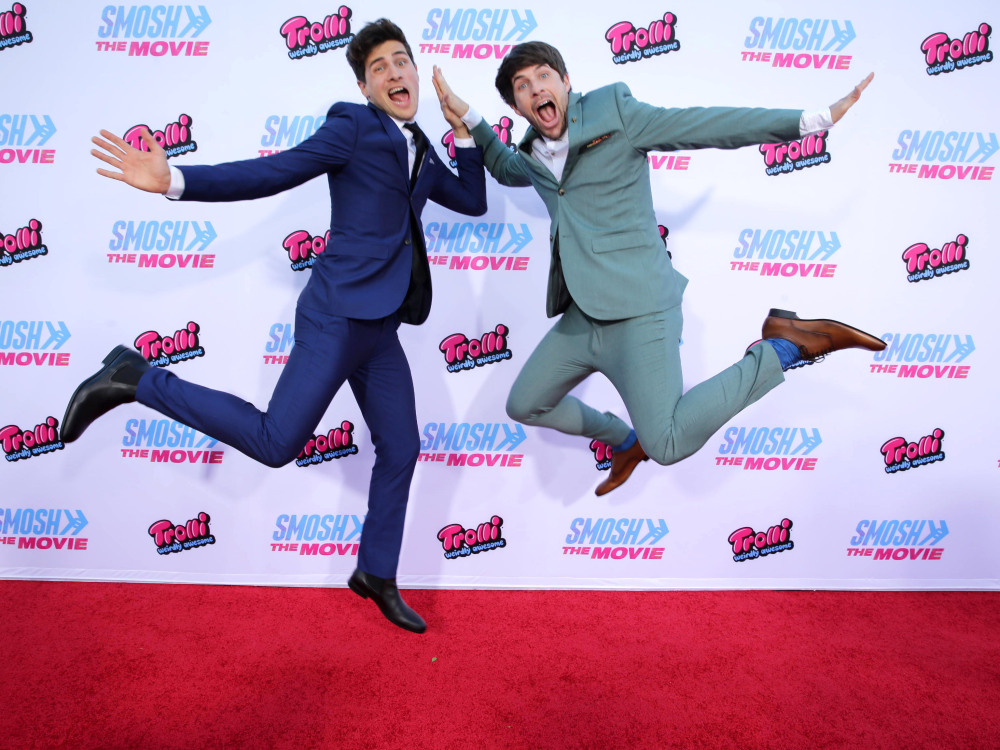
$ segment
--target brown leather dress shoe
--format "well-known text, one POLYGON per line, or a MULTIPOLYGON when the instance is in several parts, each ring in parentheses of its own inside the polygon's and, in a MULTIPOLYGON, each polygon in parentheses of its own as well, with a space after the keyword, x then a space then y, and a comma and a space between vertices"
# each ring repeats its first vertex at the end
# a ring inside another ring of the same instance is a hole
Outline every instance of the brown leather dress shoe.
POLYGON ((639 463, 648 460, 648 457, 637 439, 630 449, 612 452, 612 463, 609 474, 601 484, 594 490, 597 496, 603 495, 613 490, 625 482, 639 463))
POLYGON ((849 348, 859 348, 878 352, 886 348, 885 342, 867 333, 837 321, 825 319, 800 319, 795 312, 772 308, 762 327, 762 339, 785 339, 798 347, 804 364, 811 364, 832 352, 849 348))

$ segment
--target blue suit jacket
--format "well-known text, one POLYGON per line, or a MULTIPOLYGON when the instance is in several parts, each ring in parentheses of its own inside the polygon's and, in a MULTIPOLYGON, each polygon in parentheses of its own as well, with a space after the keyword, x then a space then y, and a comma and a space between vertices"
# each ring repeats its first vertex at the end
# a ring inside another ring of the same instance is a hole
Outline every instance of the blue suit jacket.
POLYGON ((325 123, 315 134, 292 149, 265 157, 210 166, 181 166, 186 185, 181 200, 212 201, 234 201, 270 196, 326 173, 331 197, 331 239, 313 267, 310 279, 298 300, 300 305, 326 313, 350 318, 379 319, 398 311, 406 299, 401 321, 416 324, 424 322, 430 309, 431 290, 420 215, 428 199, 462 214, 482 215, 487 207, 481 151, 477 148, 456 149, 459 177, 443 165, 432 147, 427 151, 417 180, 411 192, 406 140, 390 117, 372 105, 337 103, 329 109, 325 123), (411 288, 411 275, 426 281, 411 288), (412 274, 414 261, 423 266, 412 274))

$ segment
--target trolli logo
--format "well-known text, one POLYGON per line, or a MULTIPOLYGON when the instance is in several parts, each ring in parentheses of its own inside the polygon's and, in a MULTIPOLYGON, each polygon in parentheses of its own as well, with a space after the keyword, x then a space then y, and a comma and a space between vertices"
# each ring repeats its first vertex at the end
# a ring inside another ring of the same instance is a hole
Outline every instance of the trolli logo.
POLYGON ((781 18, 763 17, 752 18, 749 27, 749 33, 744 42, 745 49, 742 53, 742 61, 764 63, 776 68, 848 70, 853 56, 832 53, 842 51, 857 37, 851 20, 781 18))
POLYGON ((26 25, 24 19, 27 14, 27 7, 21 3, 14 3, 10 11, 0 12, 0 51, 34 41, 33 37, 26 25))
POLYGON ((308 115, 296 115, 290 119, 287 115, 272 115, 267 118, 264 127, 264 133, 261 137, 260 144, 263 148, 257 151, 259 156, 266 156, 281 152, 297 145, 317 132, 325 122, 325 115, 316 116, 308 115))
POLYGON ((106 5, 103 9, 97 34, 100 39, 96 44, 96 51, 126 53, 135 57, 202 57, 208 54, 210 41, 194 41, 212 22, 206 6, 176 5, 140 5, 124 6, 106 5))
POLYGON ((904 250, 901 257, 905 263, 908 281, 914 283, 927 279, 935 278, 959 271, 967 270, 970 266, 969 260, 965 258, 966 249, 968 244, 968 237, 963 234, 958 234, 955 240, 943 244, 940 249, 931 248, 925 243, 915 243, 904 250))
MULTIPOLYGON (((517 149, 512 136, 512 127, 513 123, 512 119, 506 116, 502 116, 497 124, 492 125, 493 130, 502 144, 506 146, 510 151, 515 152, 517 149)), ((449 163, 452 168, 457 166, 454 141, 454 131, 450 128, 441 139, 441 143, 447 150, 449 158, 449 163)))
POLYGON ((43 243, 41 232, 42 222, 36 219, 30 219, 26 226, 22 227, 7 235, 0 232, 0 268, 8 266, 48 254, 48 249, 43 243))
POLYGON ((152 463, 195 464, 222 464, 225 454, 225 450, 211 450, 218 444, 217 440, 177 421, 166 419, 132 419, 126 421, 121 450, 122 458, 147 460, 152 463))
POLYGON ((427 423, 422 430, 421 451, 418 460, 424 462, 444 463, 448 466, 473 467, 521 467, 524 454, 511 453, 528 438, 522 424, 490 423, 427 423))
POLYGON ((163 555, 192 549, 215 543, 216 539, 209 528, 210 516, 204 512, 199 512, 197 517, 188 521, 183 525, 175 525, 169 520, 160 520, 152 524, 148 530, 149 536, 153 538, 158 554, 163 555))
POLYGON ((79 537, 79 533, 88 525, 88 520, 82 510, 47 508, 0 508, 0 545, 16 545, 18 549, 47 550, 51 549, 85 551, 88 546, 88 539, 79 537))
POLYGON ((198 333, 201 327, 195 322, 191 321, 184 328, 177 331, 171 336, 164 336, 153 330, 145 332, 136 337, 133 345, 151 365, 157 367, 164 367, 194 358, 204 356, 206 350, 199 344, 198 333))
POLYGON ((992 52, 988 49, 991 27, 986 23, 980 23, 976 30, 968 32, 961 38, 951 39, 946 33, 940 32, 933 33, 922 41, 920 48, 924 55, 927 74, 932 76, 992 61, 993 57, 992 52))
POLYGON ((790 519, 785 518, 779 524, 772 526, 766 531, 757 532, 750 526, 741 527, 730 534, 727 541, 732 545, 734 562, 740 562, 758 559, 773 554, 794 549, 794 543, 790 538, 790 530, 793 524, 790 519))
POLYGON ((0 164, 53 164, 56 153, 55 149, 46 149, 38 148, 46 143, 57 131, 53 121, 49 115, 5 114, 0 114, 0 164), (35 146, 35 148, 20 148, 23 146, 35 146))
POLYGON ((360 543, 351 541, 361 537, 365 517, 354 515, 296 515, 282 514, 277 517, 270 547, 272 552, 290 552, 305 556, 357 556, 360 543))
POLYGON ((775 176, 831 162, 831 155, 827 150, 826 138, 829 132, 824 130, 798 140, 777 144, 764 144, 758 147, 764 158, 766 175, 775 176))
POLYGON ((324 252, 330 237, 329 229, 324 235, 314 236, 304 230, 295 230, 286 236, 282 242, 282 246, 286 253, 290 262, 290 268, 294 271, 301 271, 311 269, 320 254, 324 252))
POLYGON ((833 278, 838 264, 825 263, 842 247, 837 233, 802 229, 756 229, 746 228, 741 231, 732 256, 737 260, 730 261, 731 271, 749 272, 763 276, 833 278))
POLYGON ((880 338, 888 345, 885 349, 872 355, 876 363, 869 366, 874 374, 893 374, 901 378, 926 379, 966 379, 969 375, 972 365, 960 365, 976 348, 972 336, 936 333, 883 333, 880 338))
POLYGON ((482 223, 463 222, 449 224, 445 222, 430 222, 424 227, 426 247, 430 264, 446 266, 451 270, 472 271, 492 270, 499 271, 527 271, 530 257, 513 257, 532 242, 533 237, 527 224, 516 225, 511 223, 482 223), (449 259, 447 254, 455 254, 449 259))
POLYGON ((317 434, 310 437, 296 459, 296 466, 301 467, 306 467, 338 459, 351 455, 356 455, 359 450, 353 441, 353 435, 354 425, 348 421, 343 421, 339 427, 331 430, 325 434, 317 434))
POLYGON ((288 353, 294 345, 294 329, 292 323, 274 323, 269 330, 268 341, 265 346, 264 365, 285 365, 288 360, 288 353))
POLYGON ((995 132, 902 130, 898 136, 897 147, 890 156, 894 161, 889 164, 890 173, 909 174, 921 179, 992 181, 994 166, 980 166, 992 157, 1000 148, 1000 140, 995 132), (977 159, 977 166, 970 164, 977 159))
POLYGON ((750 428, 733 426, 726 429, 723 442, 718 449, 720 455, 715 458, 717 466, 741 466, 744 470, 787 471, 814 471, 818 461, 817 457, 804 458, 823 442, 820 433, 817 428, 775 427, 760 427, 750 428))
POLYGON ((925 436, 916 442, 908 442, 904 437, 895 437, 885 442, 880 449, 884 459, 886 473, 890 474, 931 463, 945 460, 945 454, 941 447, 941 441, 945 433, 942 428, 935 428, 930 435, 925 436))
POLYGON ((15 425, 8 425, 0 429, 0 448, 4 452, 6 461, 10 463, 63 449, 65 444, 60 440, 57 428, 59 422, 55 417, 49 416, 42 423, 31 429, 23 430, 15 425))
POLYGON ((862 520, 857 524, 855 536, 851 538, 847 552, 847 557, 868 557, 878 560, 941 560, 944 548, 935 546, 950 532, 945 520, 914 519, 894 520, 862 520))
POLYGON ((594 438, 589 444, 589 448, 593 455, 596 470, 601 471, 606 471, 611 468, 613 455, 613 450, 611 446, 594 438))
POLYGON ((661 560, 665 547, 652 547, 668 534, 669 530, 664 519, 622 518, 575 518, 570 525, 570 531, 565 538, 565 544, 562 548, 564 555, 576 555, 593 559, 630 560, 661 560))
POLYGON ((350 21, 352 10, 346 6, 340 6, 337 13, 326 16, 322 22, 311 22, 304 16, 295 16, 285 21, 281 26, 279 32, 285 41, 288 57, 293 60, 312 56, 348 45, 353 39, 350 21))
POLYGON ((69 366, 71 353, 66 352, 48 351, 60 349, 71 337, 70 331, 63 321, 14 321, 0 320, 0 366, 69 366))
POLYGON ((507 343, 509 328, 503 324, 498 324, 495 328, 477 339, 469 339, 464 333, 452 333, 440 342, 439 349, 444 356, 448 372, 455 373, 511 359, 512 355, 507 343))
POLYGON ((192 118, 186 114, 181 114, 176 121, 168 124, 162 130, 154 131, 145 124, 138 124, 128 129, 122 138, 132 147, 142 151, 150 151, 141 135, 142 131, 146 130, 150 132, 160 147, 164 149, 167 159, 197 150, 197 144, 194 140, 191 131, 192 118))
POLYGON ((214 267, 215 255, 203 252, 218 236, 211 222, 145 220, 141 221, 119 220, 114 223, 108 247, 108 263, 137 265, 141 268, 172 268, 209 269, 214 267))
POLYGON ((669 53, 680 49, 680 41, 675 38, 676 14, 667 11, 659 18, 654 20, 644 27, 638 28, 629 21, 621 21, 613 24, 605 33, 604 38, 609 43, 613 62, 617 64, 623 64, 669 53))
POLYGON ((418 46, 421 54, 442 54, 461 59, 502 59, 516 42, 525 41, 537 25, 532 10, 475 8, 455 9, 431 8, 427 16, 427 25, 422 32, 422 39, 426 41, 418 46), (446 39, 450 43, 440 43, 446 39))
POLYGON ((437 539, 442 543, 445 559, 455 559, 461 557, 466 557, 483 552, 503 548, 508 544, 502 536, 501 528, 504 519, 494 514, 487 523, 480 524, 479 527, 466 529, 460 524, 448 524, 438 532, 437 539))

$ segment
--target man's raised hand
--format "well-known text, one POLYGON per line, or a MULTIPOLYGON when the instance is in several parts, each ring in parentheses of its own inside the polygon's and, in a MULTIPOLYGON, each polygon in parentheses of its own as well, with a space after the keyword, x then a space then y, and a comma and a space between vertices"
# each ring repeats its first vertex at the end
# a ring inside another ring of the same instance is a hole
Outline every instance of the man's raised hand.
POLYGON ((469 111, 469 105, 457 96, 451 89, 439 68, 435 65, 433 69, 432 81, 439 100, 444 117, 456 132, 457 137, 460 129, 467 132, 466 126, 462 123, 461 118, 469 111))
POLYGON ((830 108, 832 120, 835 123, 839 121, 851 106, 858 101, 862 93, 874 77, 874 73, 872 72, 856 86, 852 90, 849 94, 845 96, 833 104, 830 108))
POLYGON ((92 155, 114 168, 114 170, 98 168, 97 172, 106 177, 122 181, 136 188, 153 193, 166 193, 170 185, 170 173, 165 153, 148 130, 144 129, 139 133, 150 151, 143 151, 130 146, 127 142, 110 132, 102 129, 100 133, 103 138, 94 136, 92 142, 104 150, 94 149, 90 150, 92 155))

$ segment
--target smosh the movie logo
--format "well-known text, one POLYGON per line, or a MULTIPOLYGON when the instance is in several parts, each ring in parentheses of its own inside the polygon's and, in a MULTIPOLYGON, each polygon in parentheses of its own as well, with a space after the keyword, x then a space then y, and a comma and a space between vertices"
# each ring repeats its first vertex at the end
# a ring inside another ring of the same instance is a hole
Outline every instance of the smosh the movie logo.
POLYGON ((636 518, 576 518, 571 523, 562 548, 563 554, 606 560, 662 560, 665 547, 655 546, 670 532, 664 519, 636 518))
POLYGON ((359 548, 359 542, 362 532, 365 517, 356 515, 304 515, 282 514, 276 517, 275 525, 276 529, 272 534, 271 551, 293 553, 303 556, 356 556, 359 548))
POLYGON ((428 12, 419 47, 420 54, 440 54, 459 59, 487 59, 500 60, 509 52, 513 45, 526 40, 537 25, 533 12, 529 9, 495 8, 431 8, 428 12))
POLYGON ((34 41, 32 34, 28 29, 25 20, 27 9, 23 3, 14 3, 9 11, 0 12, 0 51, 34 41))
POLYGON ((920 179, 956 180, 974 182, 992 180, 995 166, 984 166, 1000 148, 1000 140, 995 132, 969 131, 953 131, 906 129, 900 131, 889 168, 890 173, 912 175, 920 179))
POLYGON ((933 561, 942 559, 944 548, 936 546, 949 534, 949 528, 945 520, 936 521, 928 519, 899 519, 875 520, 864 519, 857 524, 856 534, 850 539, 847 551, 847 557, 867 557, 875 560, 892 561, 933 561))
POLYGON ((779 18, 758 16, 752 19, 749 25, 749 33, 744 42, 745 49, 741 53, 743 62, 763 63, 778 68, 845 70, 850 68, 852 56, 840 54, 857 36, 851 20, 784 17, 779 18))
POLYGON ((260 142, 261 149, 257 152, 259 156, 266 156, 281 152, 297 145, 313 135, 322 127, 326 119, 325 115, 316 116, 310 115, 297 115, 290 118, 286 115, 271 115, 265 120, 264 133, 261 137, 260 142))
POLYGON ((96 51, 101 52, 124 53, 132 57, 203 57, 208 56, 210 41, 196 40, 211 23, 211 17, 205 5, 106 5, 102 10, 97 34, 96 51))
POLYGON ((786 427, 743 427, 731 426, 726 429, 715 460, 717 466, 740 467, 744 470, 771 471, 814 471, 818 461, 818 457, 807 457, 823 442, 818 428, 786 427))
POLYGON ((988 23, 979 23, 975 30, 967 32, 960 38, 952 38, 945 32, 934 32, 924 39, 920 46, 927 67, 926 72, 931 76, 954 71, 992 61, 993 55, 989 48, 989 39, 992 29, 988 23))
POLYGON ((78 535, 89 523, 83 511, 57 508, 10 507, 0 507, 0 545, 16 546, 18 550, 62 550, 85 551, 88 547, 88 539, 78 535))
POLYGON ((521 423, 425 423, 420 443, 421 451, 418 460, 422 462, 441 463, 448 466, 471 467, 502 467, 514 468, 522 466, 523 454, 513 453, 528 437, 521 423))
POLYGON ((829 231, 798 229, 772 229, 746 228, 741 231, 733 254, 734 260, 730 262, 731 270, 769 276, 812 278, 833 278, 838 264, 827 262, 842 246, 836 231, 829 231))
POLYGON ((115 222, 112 227, 107 256, 109 264, 136 265, 140 268, 185 269, 213 269, 216 255, 204 252, 218 236, 211 221, 142 220, 138 221, 122 219, 115 222))
POLYGON ((275 323, 270 328, 263 358, 265 365, 283 365, 287 363, 290 351, 294 345, 294 327, 292 323, 275 323))
POLYGON ((920 379, 964 379, 969 377, 972 365, 960 364, 977 349, 972 336, 940 333, 914 333, 888 332, 879 337, 887 344, 885 349, 873 355, 874 364, 869 365, 873 374, 889 374, 899 378, 920 379))
POLYGON ((72 337, 64 321, 54 321, 0 320, 0 366, 69 366, 71 353, 57 351, 72 337))
POLYGON ((527 224, 517 225, 510 223, 461 222, 457 223, 429 222, 424 228, 428 260, 431 265, 447 266, 448 270, 469 271, 527 271, 530 256, 514 257, 532 241, 533 237, 527 224))
POLYGON ((340 6, 336 13, 324 17, 322 21, 310 22, 308 18, 300 15, 289 18, 281 26, 279 32, 284 40, 289 58, 294 60, 309 57, 348 45, 353 39, 350 21, 352 10, 346 6, 340 6))
POLYGON ((22 114, 0 114, 0 164, 54 164, 56 149, 40 149, 57 131, 53 121, 49 115, 22 114))
POLYGON ((152 463, 195 464, 222 464, 226 451, 214 448, 219 444, 217 440, 175 420, 163 419, 133 419, 126 421, 121 446, 122 458, 132 460, 147 460, 152 463))

